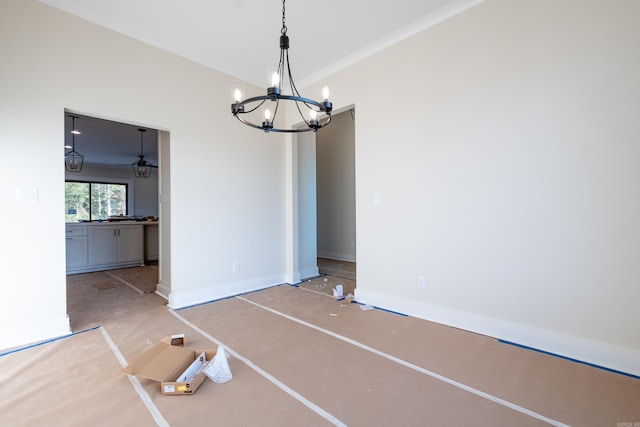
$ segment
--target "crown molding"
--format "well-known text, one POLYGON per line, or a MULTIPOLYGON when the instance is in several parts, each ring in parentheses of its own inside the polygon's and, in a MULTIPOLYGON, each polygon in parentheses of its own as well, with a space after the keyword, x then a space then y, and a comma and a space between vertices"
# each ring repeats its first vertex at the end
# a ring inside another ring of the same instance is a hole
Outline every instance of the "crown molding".
POLYGON ((486 0, 459 0, 433 12, 393 33, 366 46, 341 60, 319 70, 305 78, 300 80, 299 87, 303 88, 362 60, 429 28, 485 1, 486 0))

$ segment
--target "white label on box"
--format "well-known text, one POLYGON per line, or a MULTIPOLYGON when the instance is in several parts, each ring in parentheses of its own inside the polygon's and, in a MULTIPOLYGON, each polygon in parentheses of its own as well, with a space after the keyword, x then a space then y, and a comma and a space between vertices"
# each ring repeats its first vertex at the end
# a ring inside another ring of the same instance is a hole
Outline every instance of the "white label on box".
POLYGON ((175 391, 175 387, 172 385, 165 385, 164 388, 164 392, 167 393, 174 393, 175 391))

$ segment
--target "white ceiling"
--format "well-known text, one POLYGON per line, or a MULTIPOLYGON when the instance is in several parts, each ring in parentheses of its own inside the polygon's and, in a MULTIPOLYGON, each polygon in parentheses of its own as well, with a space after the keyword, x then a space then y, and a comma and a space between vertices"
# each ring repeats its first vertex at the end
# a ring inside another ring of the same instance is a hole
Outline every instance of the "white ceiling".
MULTIPOLYGON (((267 86, 268 66, 278 59, 282 12, 281 0, 39 0, 44 3, 165 50, 261 86, 267 86)), ((286 23, 291 44, 289 51, 294 77, 299 88, 325 74, 361 58, 480 2, 482 0, 403 0, 387 1, 355 0, 290 0, 286 4, 286 23)))
MULTIPOLYGON (((278 0, 40 0, 41 2, 191 60, 263 87, 268 84, 268 68, 279 58, 279 38, 282 25, 282 2, 278 0)), ((286 23, 290 40, 289 56, 296 85, 301 88, 411 35, 481 2, 483 0, 397 0, 393 1, 349 0, 326 0, 313 2, 308 0, 290 0, 286 4, 286 23)))

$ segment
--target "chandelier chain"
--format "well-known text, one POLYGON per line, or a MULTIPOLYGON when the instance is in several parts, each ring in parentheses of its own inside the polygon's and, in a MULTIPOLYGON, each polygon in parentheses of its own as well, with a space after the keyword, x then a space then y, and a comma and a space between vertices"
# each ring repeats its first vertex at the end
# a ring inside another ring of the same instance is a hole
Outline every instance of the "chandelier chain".
POLYGON ((285 0, 283 0, 282 13, 282 23, 281 34, 286 35, 287 31, 287 29, 285 21, 285 0))

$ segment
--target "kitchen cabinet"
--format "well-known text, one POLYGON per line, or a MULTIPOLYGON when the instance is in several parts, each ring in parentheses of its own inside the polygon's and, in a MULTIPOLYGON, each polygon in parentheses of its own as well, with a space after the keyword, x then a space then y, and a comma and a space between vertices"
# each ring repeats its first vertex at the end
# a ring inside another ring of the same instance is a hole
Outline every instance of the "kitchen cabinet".
POLYGON ((118 264, 118 266, 125 266, 121 264, 141 265, 143 262, 143 225, 104 225, 89 228, 88 251, 88 260, 90 266, 100 266, 118 264))
POLYGON ((116 257, 118 263, 135 263, 138 265, 143 265, 144 257, 144 227, 141 225, 129 225, 118 227, 118 233, 116 257))
POLYGON ((105 270, 143 265, 144 257, 144 235, 143 226, 138 223, 131 224, 89 223, 85 225, 66 224, 66 270, 68 274, 105 270))
POLYGON ((86 226, 66 226, 66 265, 67 271, 78 269, 86 268, 88 264, 87 228, 86 226))

